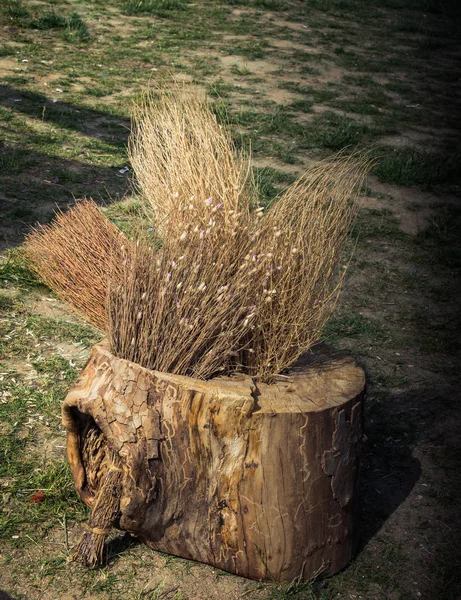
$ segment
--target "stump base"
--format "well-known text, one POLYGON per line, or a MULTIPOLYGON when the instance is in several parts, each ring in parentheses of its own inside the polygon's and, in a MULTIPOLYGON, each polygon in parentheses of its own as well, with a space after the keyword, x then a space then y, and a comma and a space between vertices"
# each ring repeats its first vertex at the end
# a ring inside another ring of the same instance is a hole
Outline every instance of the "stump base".
POLYGON ((358 481, 363 399, 365 375, 354 361, 324 346, 317 346, 288 376, 279 377, 274 385, 256 384, 250 377, 240 376, 203 381, 151 371, 113 356, 104 345, 94 346, 92 356, 63 404, 63 423, 68 433, 67 452, 77 491, 84 502, 91 506, 95 496, 94 477, 85 471, 82 455, 82 437, 90 419, 101 429, 110 447, 120 458, 123 470, 120 506, 120 527, 132 533, 156 550, 209 564, 242 576, 260 580, 290 581, 300 576, 306 579, 319 572, 330 575, 342 569, 353 556, 357 535, 358 481))

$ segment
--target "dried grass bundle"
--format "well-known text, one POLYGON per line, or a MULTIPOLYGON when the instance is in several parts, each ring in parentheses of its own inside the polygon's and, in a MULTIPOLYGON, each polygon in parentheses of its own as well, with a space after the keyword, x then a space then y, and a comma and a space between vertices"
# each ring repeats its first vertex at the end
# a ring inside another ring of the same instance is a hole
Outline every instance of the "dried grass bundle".
POLYGON ((363 159, 341 157, 319 164, 291 186, 266 214, 261 206, 250 212, 255 196, 248 179, 249 158, 236 156, 228 136, 218 124, 205 101, 186 99, 175 93, 161 95, 155 103, 150 97, 140 108, 131 144, 131 159, 146 206, 162 238, 162 249, 154 255, 141 240, 120 276, 113 279, 109 300, 111 346, 114 353, 152 369, 203 378, 240 369, 265 381, 284 370, 317 340, 335 305, 342 279, 335 276, 339 256, 355 211, 353 199, 367 169, 363 159))
MULTIPOLYGON (((264 277, 253 283, 255 294, 256 315, 241 358, 241 364, 246 372, 263 380, 268 380, 294 363, 299 356, 317 342, 326 323, 334 310, 345 274, 345 269, 340 275, 337 268, 356 210, 355 199, 369 166, 367 159, 337 156, 334 160, 324 161, 309 170, 291 186, 284 193, 261 220, 261 231, 258 238, 260 256, 270 257, 264 277)), ((252 282, 248 276, 248 286, 252 282)))
POLYGON ((97 425, 93 424, 82 433, 82 460, 84 465, 88 488, 94 497, 88 524, 80 539, 73 556, 73 560, 91 568, 96 568, 104 563, 105 538, 111 531, 114 523, 119 516, 122 485, 122 464, 119 455, 108 446, 106 438, 97 425))
POLYGON ((51 225, 39 225, 26 239, 25 252, 32 268, 54 292, 86 320, 103 331, 107 331, 106 304, 107 291, 110 271, 120 265, 125 255, 124 247, 128 245, 124 235, 107 219, 92 199, 82 201, 64 213, 59 211, 51 225))
POLYGON ((148 95, 135 114, 136 122, 129 150, 146 211, 156 231, 152 239, 139 234, 137 241, 129 242, 102 214, 93 201, 82 202, 65 214, 59 213, 51 226, 40 226, 27 240, 26 251, 33 266, 46 283, 86 319, 109 334, 113 354, 152 369, 206 379, 220 373, 229 373, 240 370, 267 381, 291 365, 299 355, 316 342, 336 303, 343 278, 337 271, 339 257, 355 212, 354 198, 368 168, 367 160, 343 156, 318 164, 287 189, 266 214, 262 207, 255 207, 255 193, 251 183, 249 157, 237 155, 225 130, 220 127, 205 101, 187 97, 177 88, 171 93, 162 93, 155 101, 148 95))
POLYGON ((207 379, 216 374, 231 370, 250 322, 255 313, 253 289, 238 276, 238 270, 250 248, 251 241, 248 235, 248 228, 238 228, 239 218, 236 216, 236 228, 234 236, 216 227, 191 232, 176 244, 165 244, 159 252, 154 253, 145 242, 138 242, 130 251, 130 260, 126 262, 120 274, 112 278, 108 301, 110 342, 114 354, 155 370, 207 379))
POLYGON ((206 101, 195 96, 188 96, 183 88, 175 87, 170 91, 160 91, 157 97, 147 94, 135 109, 132 135, 130 139, 129 154, 141 194, 144 198, 146 211, 155 231, 160 235, 164 243, 168 243, 171 238, 175 240, 192 226, 203 230, 207 229, 210 216, 207 203, 213 201, 213 208, 220 206, 224 209, 212 217, 221 224, 235 212, 248 213, 251 199, 249 177, 251 170, 249 157, 235 151, 229 134, 218 122, 206 101))

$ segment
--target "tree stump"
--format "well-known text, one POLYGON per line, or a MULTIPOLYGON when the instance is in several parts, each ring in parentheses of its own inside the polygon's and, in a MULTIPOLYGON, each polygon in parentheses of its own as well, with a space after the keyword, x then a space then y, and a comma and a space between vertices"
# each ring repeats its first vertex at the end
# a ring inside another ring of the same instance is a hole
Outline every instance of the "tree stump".
POLYGON ((135 535, 155 550, 206 563, 248 578, 265 580, 290 581, 297 577, 308 578, 317 573, 330 575, 342 569, 352 557, 357 536, 359 459, 365 375, 354 361, 324 346, 318 346, 287 376, 279 376, 273 385, 261 384, 244 375, 206 381, 151 371, 112 355, 105 345, 98 345, 63 404, 63 423, 67 430, 67 452, 77 491, 84 502, 90 507, 94 499, 94 483, 90 484, 82 459, 83 435, 89 424, 99 426, 109 446, 120 458, 123 472, 119 527, 135 535))

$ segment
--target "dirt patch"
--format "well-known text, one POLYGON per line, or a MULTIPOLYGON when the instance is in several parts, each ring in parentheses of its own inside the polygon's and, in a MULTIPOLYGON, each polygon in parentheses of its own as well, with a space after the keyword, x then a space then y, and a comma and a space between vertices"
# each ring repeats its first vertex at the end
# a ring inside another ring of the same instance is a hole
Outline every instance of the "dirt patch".
POLYGON ((408 206, 397 203, 391 198, 378 198, 371 196, 362 196, 358 198, 358 203, 361 208, 370 209, 381 211, 385 210, 390 212, 397 221, 399 228, 405 233, 412 235, 416 235, 426 229, 430 218, 433 214, 433 210, 427 207, 416 210, 408 206))
POLYGON ((382 183, 375 177, 370 175, 368 179, 370 187, 376 192, 380 194, 387 195, 397 201, 396 203, 402 203, 407 206, 419 206, 425 208, 445 204, 459 205, 459 196, 453 193, 428 191, 414 187, 406 187, 382 183))
POLYGON ((319 83, 337 83, 343 80, 344 75, 348 74, 348 70, 335 66, 326 64, 322 66, 322 71, 320 75, 316 76, 316 81, 319 83))
POLYGON ((226 56, 220 56, 220 60, 224 67, 230 68, 235 65, 247 68, 252 74, 257 76, 266 75, 275 71, 277 67, 277 65, 267 60, 257 60, 247 61, 249 60, 236 55, 230 55, 226 56))
POLYGON ((290 50, 311 51, 311 47, 300 43, 294 42, 291 40, 275 39, 270 40, 270 45, 275 48, 286 50, 290 50))
MULTIPOLYGON (((5 369, 5 372, 13 373, 20 376, 24 378, 25 381, 31 381, 37 379, 38 376, 36 371, 32 364, 28 363, 23 360, 11 359, 4 359, 1 361, 2 369, 5 369)), ((1 380, 3 379, 3 376, 0 376, 1 380)))
POLYGON ((13 71, 17 72, 22 70, 18 68, 18 58, 7 57, 0 59, 0 76, 4 77, 7 73, 13 71))
POLYGON ((409 132, 404 132, 400 135, 396 136, 390 136, 381 138, 382 145, 391 146, 398 149, 405 148, 413 148, 418 147, 422 150, 425 150, 434 143, 434 139, 431 135, 420 132, 413 131, 409 132))
POLYGON ((307 24, 299 23, 276 18, 271 14, 266 18, 272 23, 277 26, 281 28, 287 28, 291 30, 304 33, 312 29, 307 24))
MULTIPOLYGON (((44 417, 40 422, 40 426, 35 428, 36 440, 29 450, 32 453, 36 453, 38 448, 40 448, 40 454, 45 462, 51 460, 64 459, 66 455, 66 435, 64 430, 57 434, 48 427, 46 425, 46 420, 44 417)), ((40 419, 40 415, 35 415, 35 419, 40 419)), ((56 420, 60 420, 60 415, 56 415, 56 420)))
POLYGON ((278 104, 286 105, 292 102, 302 98, 302 96, 281 88, 273 87, 269 84, 265 84, 263 89, 265 97, 274 102, 278 104))
POLYGON ((258 591, 261 586, 255 582, 229 576, 209 566, 162 555, 141 544, 128 535, 113 535, 111 545, 113 554, 125 550, 121 556, 112 555, 110 570, 92 572, 72 562, 71 557, 83 530, 82 526, 77 525, 73 526, 63 523, 62 528, 52 530, 40 541, 40 545, 29 546, 26 550, 18 549, 11 551, 13 565, 22 560, 31 566, 31 579, 26 587, 18 580, 14 567, 2 574, 2 586, 16 594, 26 594, 29 600, 56 600, 56 590, 63 590, 59 595, 60 599, 78 600, 95 598, 94 592, 99 592, 96 597, 110 600, 115 597, 123 598, 127 584, 133 589, 140 589, 143 596, 149 597, 154 593, 156 597, 172 600, 175 596, 196 600, 238 600, 244 597, 256 600, 267 598, 267 594, 264 590, 258 591), (53 586, 51 590, 39 571, 47 571, 53 567, 53 586), (109 580, 110 584, 105 592, 103 584, 109 580), (73 582, 72 591, 69 591, 69 577, 73 582))
MULTIPOLYGON (((283 171, 291 174, 294 176, 298 175, 302 168, 299 164, 295 165, 288 165, 280 162, 273 158, 255 159, 254 158, 253 163, 256 168, 263 168, 267 167, 283 171)), ((309 162, 307 158, 300 164, 306 164, 309 162)))
POLYGON ((28 308, 32 314, 36 314, 41 316, 59 320, 63 320, 77 323, 81 322, 79 318, 71 313, 66 305, 56 298, 39 296, 39 297, 32 298, 27 301, 28 308))

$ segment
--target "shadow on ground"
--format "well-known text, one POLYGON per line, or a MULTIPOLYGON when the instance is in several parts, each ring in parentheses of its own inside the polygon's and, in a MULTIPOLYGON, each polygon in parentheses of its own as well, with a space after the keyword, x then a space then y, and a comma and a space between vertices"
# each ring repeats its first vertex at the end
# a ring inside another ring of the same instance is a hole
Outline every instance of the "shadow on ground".
MULTIPOLYGON (((461 397, 458 388, 447 385, 430 389, 424 388, 396 394, 384 394, 369 398, 365 428, 366 438, 363 455, 361 486, 361 536, 359 544, 359 553, 373 539, 393 513, 399 508, 399 514, 394 525, 403 529, 415 529, 424 541, 426 529, 433 529, 429 538, 437 541, 424 554, 427 574, 426 593, 440 600, 456 599, 461 592, 461 554, 458 550, 457 532, 460 522, 461 475, 459 469, 461 462, 461 444, 457 424, 461 419, 461 397), (412 495, 412 503, 416 496, 421 503, 417 516, 417 523, 411 523, 409 518, 414 518, 414 509, 401 506, 407 499, 418 481, 418 493, 412 495), (441 528, 440 523, 450 524, 448 528, 441 528)), ((415 547, 421 545, 419 538, 414 539, 415 547)))
POLYGON ((7 593, 1 590, 0 591, 0 600, 15 600, 14 598, 7 593))
POLYGON ((41 94, 20 90, 2 85, 0 89, 0 106, 11 110, 12 118, 3 120, 0 130, 7 139, 20 139, 18 143, 0 142, 0 250, 19 245, 33 224, 49 222, 57 207, 63 208, 81 198, 90 196, 102 203, 120 200, 130 188, 128 173, 120 173, 126 162, 124 156, 128 135, 128 123, 119 117, 100 111, 68 103, 53 102, 41 94), (45 126, 34 129, 16 119, 18 113, 43 122, 45 126), (72 146, 74 157, 68 158, 57 153, 65 153, 65 146, 72 146), (68 131, 82 134, 89 140, 68 138, 68 131), (93 164, 102 156, 107 166, 93 164), (64 137, 54 125, 64 130, 64 137), (87 161, 91 152, 93 161, 87 161), (75 158, 75 147, 79 155, 75 158))
POLYGON ((82 133, 87 136, 96 138, 117 147, 126 142, 130 126, 129 121, 111 113, 73 103, 61 101, 55 101, 40 93, 0 84, 0 106, 11 109, 25 116, 53 124, 59 127, 82 133))

